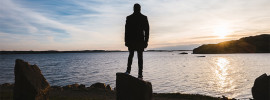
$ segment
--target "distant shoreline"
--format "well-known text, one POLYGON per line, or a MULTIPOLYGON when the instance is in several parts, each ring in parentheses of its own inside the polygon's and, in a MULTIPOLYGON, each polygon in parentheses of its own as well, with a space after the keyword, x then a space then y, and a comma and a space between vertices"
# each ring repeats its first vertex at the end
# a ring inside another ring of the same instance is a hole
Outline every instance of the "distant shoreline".
MULTIPOLYGON (((60 53, 94 53, 109 52, 126 52, 128 51, 114 50, 88 50, 72 51, 61 51, 53 50, 49 50, 47 51, 0 51, 0 55, 3 54, 45 54, 60 53)), ((193 51, 191 50, 148 50, 145 52, 166 52, 181 51, 193 51)))
POLYGON ((91 53, 106 52, 124 52, 126 51, 114 50, 109 51, 105 50, 88 50, 74 51, 62 51, 50 50, 48 51, 0 51, 0 54, 44 54, 59 53, 91 53))

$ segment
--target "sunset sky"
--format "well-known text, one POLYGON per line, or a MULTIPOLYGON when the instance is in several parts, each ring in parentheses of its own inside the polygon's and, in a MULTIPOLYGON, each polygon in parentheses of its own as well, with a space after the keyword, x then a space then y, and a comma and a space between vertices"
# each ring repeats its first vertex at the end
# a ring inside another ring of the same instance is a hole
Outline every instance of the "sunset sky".
POLYGON ((138 3, 141 5, 142 13, 147 16, 150 24, 150 30, 149 49, 192 49, 202 44, 215 43, 230 40, 238 39, 242 37, 261 34, 270 34, 270 0, 0 0, 0 50, 92 50, 96 49, 109 50, 128 50, 124 45, 124 28, 126 17, 127 16, 133 13, 133 7, 134 3, 138 3))

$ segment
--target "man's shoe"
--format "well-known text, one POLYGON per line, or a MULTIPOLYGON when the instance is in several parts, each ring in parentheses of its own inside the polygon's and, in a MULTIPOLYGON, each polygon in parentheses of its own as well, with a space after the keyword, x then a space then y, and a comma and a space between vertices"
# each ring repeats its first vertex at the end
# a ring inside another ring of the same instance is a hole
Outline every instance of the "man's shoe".
POLYGON ((125 74, 129 75, 130 73, 126 71, 125 74))
POLYGON ((138 79, 143 80, 143 77, 140 75, 139 74, 138 79))

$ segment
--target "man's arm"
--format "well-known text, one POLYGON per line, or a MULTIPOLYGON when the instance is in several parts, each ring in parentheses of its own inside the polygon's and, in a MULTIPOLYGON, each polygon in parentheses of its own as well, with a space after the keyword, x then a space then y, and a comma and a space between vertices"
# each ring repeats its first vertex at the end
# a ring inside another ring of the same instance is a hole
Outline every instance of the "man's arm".
POLYGON ((128 23, 128 17, 126 17, 125 31, 125 39, 124 37, 125 42, 125 46, 129 47, 128 46, 128 36, 129 38, 128 33, 128 26, 129 28, 128 23))
POLYGON ((145 32, 145 42, 148 43, 149 37, 149 25, 147 17, 146 18, 144 30, 145 32))

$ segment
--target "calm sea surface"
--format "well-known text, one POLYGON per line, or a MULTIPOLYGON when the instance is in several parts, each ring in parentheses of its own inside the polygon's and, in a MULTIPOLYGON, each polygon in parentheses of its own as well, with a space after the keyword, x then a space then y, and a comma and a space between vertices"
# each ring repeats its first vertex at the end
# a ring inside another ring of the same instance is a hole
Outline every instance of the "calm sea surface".
MULTIPOLYGON (((202 94, 219 97, 223 95, 233 98, 243 99, 252 98, 251 91, 255 78, 256 78, 264 73, 270 74, 270 53, 254 54, 193 54, 181 55, 180 52, 144 52, 144 80, 152 82, 154 92, 163 93, 177 93, 175 92, 185 93, 202 94), (203 55, 207 57, 196 57, 203 55)), ((75 83, 82 84, 89 86, 94 83, 101 82, 109 84, 113 87, 115 87, 116 72, 125 72, 128 54, 128 52, 109 52, 107 53, 74 53, 52 54, 22 54, 0 55, 0 84, 5 83, 14 83, 14 71, 15 59, 22 59, 29 62, 31 64, 35 64, 39 66, 43 74, 51 85, 58 85, 62 86, 75 83)), ((137 63, 137 56, 134 57, 131 74, 132 75, 137 77, 138 68, 137 63)))

